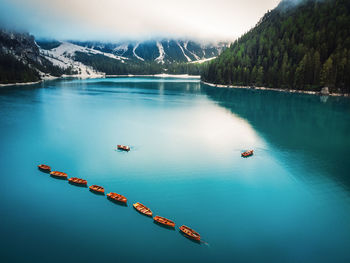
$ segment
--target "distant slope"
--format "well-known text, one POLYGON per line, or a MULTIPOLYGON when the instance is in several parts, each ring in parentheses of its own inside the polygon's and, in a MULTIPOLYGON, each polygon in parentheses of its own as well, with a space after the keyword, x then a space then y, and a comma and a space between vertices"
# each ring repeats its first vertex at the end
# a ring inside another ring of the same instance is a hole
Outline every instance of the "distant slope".
POLYGON ((173 74, 191 74, 200 75, 200 66, 190 63, 198 63, 215 58, 227 45, 226 43, 210 44, 201 44, 191 41, 169 40, 157 40, 138 42, 109 43, 93 42, 67 42, 57 43, 57 41, 48 42, 42 41, 38 42, 41 47, 40 54, 57 66, 64 68, 70 68, 75 72, 77 76, 86 77, 98 77, 104 75, 147 74, 172 73, 173 74))
POLYGON ((163 64, 186 62, 194 61, 216 57, 229 45, 223 42, 215 43, 202 43, 186 40, 163 39, 161 40, 155 40, 136 42, 109 43, 93 42, 72 42, 74 44, 103 52, 125 57, 131 60, 135 60, 151 62, 157 62, 163 64))
MULTIPOLYGON (((95 68, 93 64, 84 64, 84 62, 77 59, 77 54, 84 54, 87 56, 92 57, 96 55, 104 57, 107 61, 109 59, 116 62, 116 63, 121 62, 123 63, 126 58, 109 53, 107 53, 89 48, 80 46, 69 42, 64 42, 54 45, 52 49, 47 48, 45 49, 41 48, 40 51, 41 55, 54 64, 54 65, 64 69, 71 68, 74 73, 73 74, 80 77, 100 77, 105 75, 105 72, 101 72, 98 68, 95 68)), ((50 43, 44 42, 44 46, 44 47, 53 46, 50 43)), ((39 42, 42 46, 43 44, 39 42)))
POLYGON ((323 86, 328 86, 333 91, 350 93, 350 0, 303 0, 297 6, 293 0, 284 0, 276 8, 265 15, 254 28, 237 40, 216 59, 208 63, 203 70, 202 79, 209 82, 221 84, 248 85, 255 85, 289 89, 290 88, 299 89, 318 90, 323 86))

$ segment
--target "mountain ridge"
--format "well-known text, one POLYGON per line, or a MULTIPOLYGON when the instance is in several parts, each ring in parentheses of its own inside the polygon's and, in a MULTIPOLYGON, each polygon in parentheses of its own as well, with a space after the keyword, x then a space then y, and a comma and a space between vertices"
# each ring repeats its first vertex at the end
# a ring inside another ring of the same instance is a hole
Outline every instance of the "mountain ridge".
POLYGON ((228 43, 224 42, 211 43, 207 42, 202 43, 190 40, 170 39, 157 39, 159 40, 136 41, 129 41, 110 43, 87 41, 83 42, 75 41, 68 41, 74 44, 106 53, 110 53, 118 56, 122 56, 131 59, 136 59, 142 61, 156 61, 163 64, 165 63, 184 62, 192 62, 204 59, 215 57, 225 49, 228 45, 228 43))
POLYGON ((85 78, 102 77, 107 75, 152 74, 173 73, 184 74, 191 73, 199 76, 199 68, 197 64, 214 58, 227 47, 227 43, 200 43, 188 40, 161 39, 155 40, 107 43, 92 41, 79 42, 75 41, 41 40, 37 40, 27 33, 21 33, 2 29, 0 36, 0 55, 1 59, 0 68, 0 83, 29 82, 56 77, 64 77, 68 76, 85 78))

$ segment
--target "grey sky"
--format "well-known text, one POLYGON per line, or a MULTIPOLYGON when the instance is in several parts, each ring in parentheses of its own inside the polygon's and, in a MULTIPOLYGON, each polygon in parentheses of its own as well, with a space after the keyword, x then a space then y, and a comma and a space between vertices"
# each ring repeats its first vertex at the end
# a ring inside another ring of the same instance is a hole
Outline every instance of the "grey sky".
POLYGON ((44 37, 61 39, 94 40, 143 39, 155 37, 174 37, 219 40, 224 40, 236 38, 254 26, 266 11, 275 7, 280 0, 158 0, 65 0, 0 0, 0 20, 3 24, 28 31, 38 37, 44 37))

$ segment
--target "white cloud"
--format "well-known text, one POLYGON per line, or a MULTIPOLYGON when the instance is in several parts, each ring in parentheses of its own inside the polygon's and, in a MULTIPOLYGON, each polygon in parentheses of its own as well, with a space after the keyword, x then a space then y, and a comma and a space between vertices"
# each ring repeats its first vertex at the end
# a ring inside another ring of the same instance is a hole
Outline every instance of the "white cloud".
POLYGON ((5 23, 28 30, 38 36, 65 39, 110 40, 124 39, 142 39, 154 37, 180 37, 214 39, 231 39, 239 36, 251 28, 268 9, 272 9, 278 4, 279 0, 183 0, 132 0, 10 0, 0 0, 3 7, 0 12, 5 23))

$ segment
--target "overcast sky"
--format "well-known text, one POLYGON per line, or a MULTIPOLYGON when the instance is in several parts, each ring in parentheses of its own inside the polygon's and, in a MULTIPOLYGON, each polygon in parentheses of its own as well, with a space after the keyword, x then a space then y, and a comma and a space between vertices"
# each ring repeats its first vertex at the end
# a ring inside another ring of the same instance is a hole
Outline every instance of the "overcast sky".
POLYGON ((27 0, 0 0, 0 24, 28 31, 38 37, 42 37, 60 39, 113 41, 123 39, 148 39, 154 37, 164 37, 187 38, 214 40, 225 40, 237 38, 256 24, 266 11, 275 7, 281 0, 151 0, 27 0))

